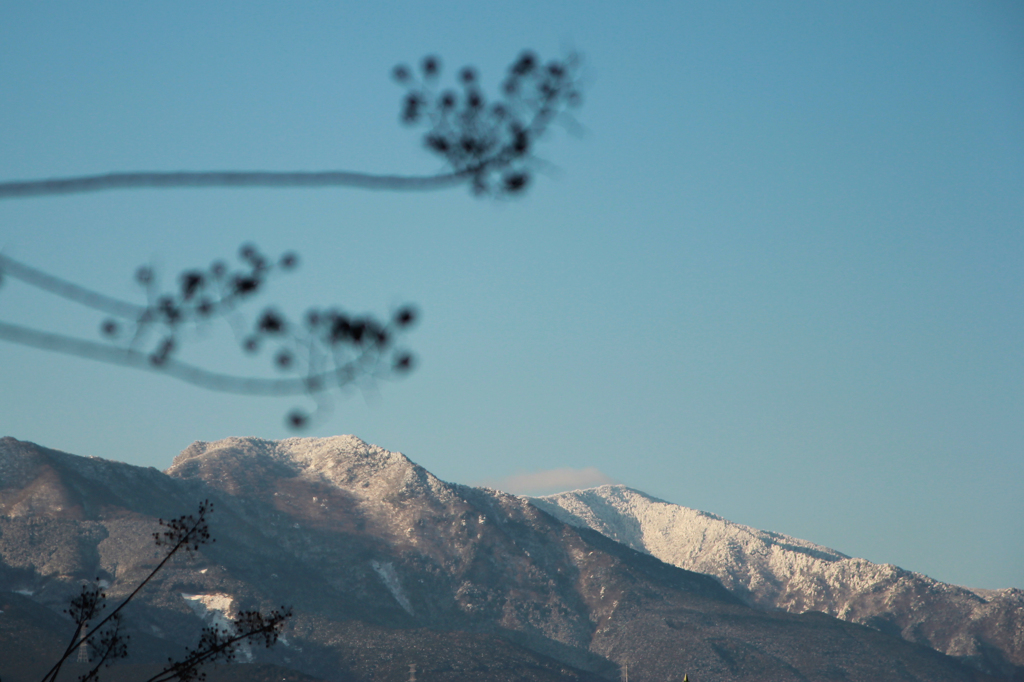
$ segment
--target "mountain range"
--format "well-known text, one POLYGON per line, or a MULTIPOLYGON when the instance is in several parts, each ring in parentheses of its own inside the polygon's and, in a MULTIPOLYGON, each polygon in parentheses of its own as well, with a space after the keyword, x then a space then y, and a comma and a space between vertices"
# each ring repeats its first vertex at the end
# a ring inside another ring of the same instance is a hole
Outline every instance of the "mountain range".
MULTIPOLYGON (((216 508, 210 524, 217 541, 201 548, 193 559, 175 558, 124 611, 132 631, 132 656, 103 674, 111 682, 132 679, 194 643, 201 627, 242 609, 292 606, 295 614, 277 647, 245 651, 244 663, 211 669, 209 680, 442 680, 657 680, 843 680, 1021 680, 1019 609, 1011 595, 998 597, 1013 647, 1000 648, 1000 637, 978 638, 978 646, 999 649, 999 656, 959 658, 900 636, 880 623, 848 622, 817 609, 789 612, 770 600, 787 590, 764 590, 739 567, 745 550, 735 552, 734 583, 662 560, 640 519, 623 513, 591 524, 566 496, 532 501, 498 491, 444 483, 405 457, 345 435, 331 438, 270 441, 247 437, 195 443, 176 457, 167 472, 96 458, 84 458, 9 438, 0 439, 0 672, 4 682, 38 679, 74 629, 62 612, 83 582, 99 578, 111 599, 125 596, 162 556, 151 540, 159 518, 180 517, 208 498, 216 508)), ((845 561, 841 554, 767 533, 783 544, 845 561)), ((852 586, 833 590, 836 597, 858 593, 852 586)))
POLYGON ((662 501, 622 485, 607 485, 596 488, 563 493, 530 500, 537 506, 569 524, 592 529, 630 547, 681 568, 715 576, 725 587, 751 605, 797 613, 817 611, 931 647, 987 671, 1010 677, 1024 669, 1024 590, 974 590, 944 583, 890 564, 877 564, 799 539, 726 521, 719 516, 662 501))

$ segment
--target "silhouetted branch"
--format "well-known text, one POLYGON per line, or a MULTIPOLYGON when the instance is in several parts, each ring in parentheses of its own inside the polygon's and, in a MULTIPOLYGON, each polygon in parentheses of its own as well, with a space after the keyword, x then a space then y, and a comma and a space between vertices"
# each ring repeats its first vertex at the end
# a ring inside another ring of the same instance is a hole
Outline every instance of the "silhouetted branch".
POLYGON ((260 639, 268 649, 275 644, 287 620, 292 614, 291 609, 282 606, 280 610, 273 610, 267 616, 258 611, 242 611, 233 619, 231 631, 214 625, 204 628, 197 647, 189 651, 185 658, 178 662, 170 661, 167 667, 159 673, 150 678, 145 682, 169 682, 176 679, 182 682, 205 679, 205 674, 197 669, 204 664, 220 660, 231 662, 235 660, 239 645, 243 643, 255 643, 260 639))
POLYGON ((93 309, 123 318, 140 318, 145 311, 145 307, 113 298, 90 290, 21 263, 0 253, 0 276, 8 276, 40 289, 93 309))
POLYGON ((107 623, 105 629, 100 631, 86 642, 90 653, 90 662, 96 662, 91 669, 79 677, 79 682, 90 682, 97 679, 102 668, 109 666, 115 661, 127 657, 128 653, 128 643, 130 636, 121 632, 122 614, 116 613, 107 623))
POLYGON ((219 188, 309 188, 342 187, 386 191, 424 191, 448 188, 464 182, 471 175, 467 172, 425 176, 378 175, 348 171, 294 172, 250 171, 213 171, 201 172, 180 171, 176 172, 128 172, 0 183, 0 199, 22 198, 126 189, 219 188))
POLYGON ((98 586, 91 588, 87 585, 83 585, 81 593, 70 601, 69 609, 64 610, 76 624, 76 628, 62 656, 43 680, 54 680, 59 672, 63 664, 75 649, 85 641, 80 635, 87 625, 105 606, 103 602, 106 596, 98 586))
POLYGON ((500 97, 488 105, 475 70, 465 66, 458 74, 463 93, 448 90, 436 95, 432 88, 440 74, 440 59, 427 56, 421 63, 422 80, 417 80, 408 66, 396 66, 392 76, 409 89, 402 103, 401 119, 410 125, 428 120, 430 128, 423 140, 427 149, 443 158, 451 170, 445 173, 421 176, 385 175, 346 171, 218 171, 124 172, 0 183, 0 200, 125 189, 215 188, 310 188, 343 187, 383 191, 425 191, 442 189, 469 182, 475 193, 515 194, 524 190, 530 178, 524 164, 530 157, 534 142, 544 133, 551 122, 581 102, 578 79, 579 57, 573 53, 563 60, 542 64, 535 54, 526 51, 509 67, 500 97))
MULTIPOLYGON (((63 664, 78 647, 87 646, 92 667, 79 678, 79 682, 92 682, 98 678, 101 669, 128 655, 128 641, 131 637, 123 633, 121 627, 121 611, 166 564, 174 555, 183 550, 190 555, 208 542, 213 542, 206 519, 214 506, 207 500, 200 504, 197 516, 187 515, 167 521, 160 519, 159 524, 166 529, 153 533, 156 546, 169 548, 164 558, 130 594, 109 614, 81 636, 82 629, 104 609, 105 595, 99 587, 84 586, 80 595, 72 600, 67 612, 76 623, 76 631, 63 655, 45 675, 41 682, 55 682, 63 664)), ((257 610, 239 612, 232 620, 230 630, 214 625, 203 628, 198 645, 177 662, 168 658, 168 666, 145 682, 190 682, 206 679, 199 669, 203 664, 219 660, 233 662, 242 643, 261 644, 269 648, 275 644, 287 620, 292 614, 291 608, 282 607, 265 615, 257 610)))
POLYGON ((154 365, 150 354, 57 334, 0 322, 0 338, 23 345, 131 368, 154 371, 209 390, 241 395, 286 396, 302 395, 322 390, 327 386, 341 386, 351 382, 360 374, 359 363, 355 361, 332 371, 299 378, 277 379, 238 376, 214 372, 172 359, 165 360, 163 364, 154 365))
POLYGON ((401 64, 393 69, 393 77, 409 89, 403 103, 402 120, 408 124, 427 123, 429 128, 423 139, 428 150, 441 157, 454 172, 470 179, 473 191, 478 194, 517 194, 527 187, 530 177, 528 168, 534 145, 553 121, 567 116, 566 110, 582 103, 578 75, 580 64, 579 55, 571 54, 564 59, 542 64, 534 53, 525 51, 509 68, 498 99, 490 104, 479 84, 479 77, 474 67, 463 67, 458 75, 462 93, 449 89, 436 94, 434 87, 441 71, 439 58, 431 56, 422 59, 419 79, 410 67, 401 64))
MULTIPOLYGON (((242 268, 231 272, 223 262, 181 273, 177 290, 159 293, 151 268, 138 268, 135 281, 147 290, 148 304, 141 305, 107 296, 0 255, 0 284, 6 276, 110 316, 99 327, 112 343, 106 344, 0 321, 0 340, 132 368, 157 371, 206 389, 241 394, 310 396, 318 403, 317 416, 326 403, 326 392, 349 384, 363 377, 407 372, 412 366, 412 355, 395 347, 395 338, 416 318, 413 309, 404 307, 384 323, 368 316, 351 316, 337 309, 309 310, 300 323, 269 307, 263 311, 250 331, 244 332, 236 308, 260 291, 273 271, 293 269, 297 258, 291 253, 272 263, 250 245, 241 249, 242 268), (217 318, 231 323, 244 351, 251 354, 270 344, 276 369, 293 375, 286 378, 263 378, 229 375, 180 361, 176 356, 187 337, 217 318)), ((442 72, 438 57, 424 57, 417 77, 408 66, 396 66, 391 75, 407 89, 402 101, 401 120, 410 125, 425 123, 424 146, 443 160, 449 171, 431 176, 376 175, 352 172, 136 172, 0 183, 0 199, 129 188, 218 187, 314 187, 343 186, 395 191, 435 189, 468 182, 474 194, 516 195, 528 188, 535 144, 553 122, 564 119, 581 102, 578 73, 581 62, 576 54, 544 64, 533 52, 523 52, 508 69, 498 97, 488 102, 472 66, 458 71, 459 90, 434 91, 442 72)), ((309 425, 311 416, 295 409, 287 418, 291 427, 309 425)))
MULTIPOLYGON (((135 279, 150 299, 147 306, 112 298, 0 255, 0 278, 6 276, 109 315, 100 325, 101 333, 109 339, 104 343, 0 321, 0 340, 121 366, 158 372, 206 389, 233 394, 277 396, 305 395, 317 399, 326 392, 349 385, 361 378, 408 372, 412 366, 412 355, 396 347, 396 339, 414 323, 417 314, 409 305, 398 310, 385 324, 369 316, 350 316, 336 309, 308 310, 303 323, 295 323, 274 308, 265 308, 247 332, 238 316, 237 307, 262 291, 275 271, 295 269, 298 256, 289 252, 273 263, 250 244, 239 250, 243 266, 233 270, 219 260, 206 269, 190 269, 180 273, 177 290, 162 294, 156 289, 154 273, 147 266, 137 269, 135 279), (273 363, 277 370, 298 376, 276 378, 245 377, 212 371, 176 358, 187 332, 196 331, 218 318, 235 322, 240 345, 246 353, 258 353, 263 346, 274 346, 273 363), (160 338, 145 351, 146 337, 158 333, 160 338), (128 337, 127 345, 116 344, 117 337, 128 337)), ((288 417, 288 424, 295 428, 307 425, 311 416, 295 410, 288 417)))
MULTIPOLYGON (((98 643, 104 661, 125 656, 123 640, 118 637, 120 612, 165 565, 181 549, 190 554, 202 545, 212 541, 205 516, 213 511, 213 505, 207 500, 199 505, 198 516, 185 515, 167 522, 159 520, 160 525, 167 527, 166 531, 153 533, 156 545, 170 547, 164 558, 114 610, 83 635, 73 639, 63 655, 43 677, 41 682, 54 682, 63 664, 75 649, 84 642, 88 642, 109 623, 114 623, 114 628, 106 634, 110 641, 98 643)), ((84 586, 81 595, 72 601, 68 612, 76 621, 80 633, 86 623, 104 607, 102 600, 107 596, 97 588, 91 590, 84 586)))

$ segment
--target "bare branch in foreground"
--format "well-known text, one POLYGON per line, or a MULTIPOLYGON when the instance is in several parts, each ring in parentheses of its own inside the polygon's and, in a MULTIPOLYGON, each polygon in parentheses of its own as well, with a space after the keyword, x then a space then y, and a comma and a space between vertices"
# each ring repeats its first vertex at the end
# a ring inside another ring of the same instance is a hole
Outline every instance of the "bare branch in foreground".
MULTIPOLYGON (((153 533, 157 546, 169 547, 165 556, 138 586, 111 612, 83 635, 78 636, 85 627, 106 606, 102 603, 106 596, 99 588, 83 587, 82 593, 72 601, 68 612, 77 623, 76 634, 62 656, 44 676, 41 682, 55 682, 62 666, 76 649, 84 643, 91 646, 92 653, 99 652, 103 664, 107 665, 115 659, 126 656, 126 641, 120 634, 119 618, 122 610, 167 563, 179 551, 183 549, 190 554, 211 540, 206 517, 214 508, 208 499, 199 505, 198 515, 184 515, 168 522, 160 521, 160 526, 166 526, 168 531, 153 533)), ((98 667, 88 674, 95 678, 98 667)))
POLYGON ((257 610, 239 612, 232 621, 230 630, 213 625, 203 629, 198 646, 188 651, 185 658, 176 662, 170 659, 167 666, 159 673, 150 678, 145 682, 169 682, 174 679, 183 682, 191 682, 195 680, 205 680, 206 676, 199 668, 204 664, 217 661, 234 662, 242 644, 262 644, 268 648, 272 647, 277 641, 287 621, 292 615, 291 609, 282 606, 266 615, 257 610))
POLYGON ((549 125, 581 102, 578 74, 581 59, 575 54, 543 64, 534 53, 526 51, 509 68, 499 97, 489 104, 480 86, 476 70, 468 66, 460 70, 458 77, 462 91, 446 90, 438 94, 433 91, 441 70, 438 57, 428 56, 421 61, 422 79, 417 79, 409 67, 399 65, 391 72, 394 78, 409 89, 402 101, 401 120, 408 124, 429 123, 423 145, 446 162, 448 172, 421 176, 383 175, 349 171, 156 171, 122 172, 31 180, 0 182, 0 200, 130 189, 219 188, 315 188, 342 187, 380 191, 432 191, 468 183, 475 194, 520 194, 531 179, 527 168, 536 141, 545 133, 549 125))
POLYGON ((363 379, 405 374, 412 368, 412 355, 396 345, 398 339, 413 323, 418 315, 412 306, 401 307, 384 323, 371 316, 354 316, 335 308, 307 310, 303 322, 293 321, 273 307, 265 307, 253 322, 246 323, 238 308, 264 290, 273 274, 294 270, 299 257, 289 252, 272 262, 250 244, 240 248, 241 266, 233 269, 221 260, 206 268, 187 269, 179 275, 176 289, 160 292, 152 268, 142 267, 135 272, 136 283, 145 290, 149 302, 145 306, 109 297, 0 255, 0 282, 5 276, 108 315, 98 326, 107 342, 95 341, 0 321, 0 340, 121 366, 158 372, 209 390, 244 395, 287 396, 305 395, 314 399, 319 407, 314 415, 294 409, 286 419, 291 428, 307 427, 315 416, 326 412, 327 393, 363 379), (177 359, 184 345, 219 319, 231 325, 242 351, 252 355, 268 349, 275 371, 289 376, 268 378, 240 376, 214 371, 177 359))
MULTIPOLYGON (((207 500, 200 504, 197 515, 186 515, 167 521, 160 519, 159 523, 165 530, 152 533, 156 546, 167 548, 165 557, 147 576, 113 611, 82 635, 87 626, 105 607, 106 596, 99 586, 83 586, 81 594, 73 599, 68 610, 77 627, 63 655, 43 677, 41 682, 55 682, 63 665, 75 650, 87 646, 91 668, 79 678, 79 682, 94 682, 102 669, 127 656, 130 636, 122 631, 122 610, 180 550, 192 556, 203 545, 215 541, 211 536, 206 518, 213 510, 213 504, 207 500)), ((291 609, 283 606, 266 614, 256 610, 243 611, 236 614, 228 629, 213 625, 203 629, 198 644, 179 660, 168 659, 168 665, 145 682, 192 682, 205 679, 205 674, 200 669, 204 664, 217 661, 233 662, 243 644, 270 646, 275 644, 287 621, 292 615, 291 609)))
POLYGON ((451 173, 429 176, 376 175, 356 172, 338 171, 305 172, 241 171, 212 171, 202 172, 179 171, 175 172, 125 172, 0 183, 0 199, 23 198, 128 189, 219 188, 310 188, 343 187, 383 191, 424 191, 448 188, 463 182, 470 176, 466 173, 451 173))

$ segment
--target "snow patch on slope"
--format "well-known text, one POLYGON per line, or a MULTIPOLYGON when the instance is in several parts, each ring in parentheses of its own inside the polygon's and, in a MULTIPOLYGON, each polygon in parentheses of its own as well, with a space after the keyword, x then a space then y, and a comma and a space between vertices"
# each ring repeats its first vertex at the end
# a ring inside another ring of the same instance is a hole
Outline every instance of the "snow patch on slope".
MULTIPOLYGON (((230 633, 235 633, 233 618, 235 613, 234 604, 234 599, 231 595, 223 593, 195 594, 180 593, 195 614, 211 626, 230 633)), ((253 653, 247 640, 239 643, 238 650, 247 662, 253 662, 253 653)))
POLYGON ((391 562, 379 562, 373 559, 371 566, 381 579, 384 584, 402 608, 411 615, 415 615, 410 602, 403 590, 397 574, 391 562))

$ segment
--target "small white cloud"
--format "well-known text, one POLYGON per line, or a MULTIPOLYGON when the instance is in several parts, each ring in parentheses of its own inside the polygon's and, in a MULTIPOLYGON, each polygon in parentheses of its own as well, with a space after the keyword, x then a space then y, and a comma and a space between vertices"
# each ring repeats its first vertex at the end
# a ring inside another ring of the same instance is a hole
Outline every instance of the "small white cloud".
POLYGON ((587 467, 579 469, 565 467, 535 472, 515 474, 498 479, 490 479, 477 484, 519 495, 541 496, 565 491, 589 488, 618 482, 594 467, 587 467))

